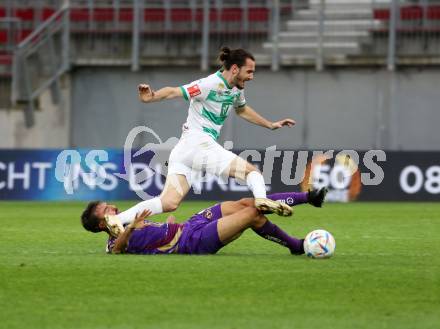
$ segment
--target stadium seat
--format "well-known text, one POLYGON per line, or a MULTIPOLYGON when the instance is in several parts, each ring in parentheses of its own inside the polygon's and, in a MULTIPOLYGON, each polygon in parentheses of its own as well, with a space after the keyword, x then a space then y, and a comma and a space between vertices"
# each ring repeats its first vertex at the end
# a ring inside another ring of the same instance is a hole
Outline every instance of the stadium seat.
POLYGON ((124 22, 132 22, 133 18, 133 10, 130 8, 122 8, 119 10, 118 17, 119 21, 124 22))
POLYGON ((47 8, 43 8, 42 15, 43 20, 45 20, 51 17, 55 12, 56 11, 52 8, 46 7, 47 8))
POLYGON ((18 43, 24 40, 26 37, 32 33, 32 30, 30 29, 25 29, 27 30, 22 30, 18 33, 16 41, 18 43))
MULTIPOLYGON (((70 13, 70 19, 72 23, 72 30, 76 33, 124 33, 130 28, 133 20, 133 9, 130 7, 121 8, 117 10, 110 6, 106 7, 100 7, 91 9, 87 7, 71 8, 70 13), (111 23, 116 20, 121 23, 116 28, 111 23), (89 25, 89 22, 97 22, 98 26, 89 25), (91 26, 94 31, 90 30, 91 26)), ((203 22, 203 8, 194 9, 186 7, 171 8, 169 15, 172 29, 168 32, 172 33, 199 32, 201 23, 203 22), (197 22, 196 29, 193 21, 197 22)), ((212 28, 212 32, 219 33, 223 32, 228 33, 241 28, 243 17, 243 8, 238 6, 234 7, 227 7, 219 9, 215 8, 210 9, 209 18, 210 22, 223 22, 220 26, 221 32, 212 28)), ((167 15, 166 9, 161 7, 152 7, 150 8, 144 8, 141 13, 144 24, 144 32, 156 34, 165 32, 165 23, 167 15)), ((248 19, 251 24, 249 33, 253 33, 259 30, 267 30, 267 22, 269 21, 270 11, 267 7, 250 7, 248 10, 248 19)), ((16 41, 20 41, 24 39, 34 27, 34 19, 37 12, 32 6, 13 9, 13 15, 20 19, 24 24, 22 26, 23 30, 16 41)), ((46 20, 52 16, 55 12, 55 8, 48 6, 41 9, 41 19, 46 20)), ((6 16, 6 8, 0 6, 0 17, 6 16)), ((5 43, 7 36, 3 31, 0 36, 0 42, 5 43)))
POLYGON ((113 8, 94 8, 93 11, 93 20, 99 22, 106 22, 113 21, 115 17, 115 12, 113 8))
MULTIPOLYGON (((405 21, 412 20, 419 20, 423 19, 424 12, 423 7, 419 6, 408 6, 400 8, 400 19, 405 21)), ((381 8, 379 9, 375 9, 373 14, 375 19, 384 20, 390 20, 390 10, 387 8, 381 8)), ((440 6, 428 6, 427 11, 427 18, 431 20, 436 20, 440 19, 440 6)))
POLYGON ((3 44, 7 44, 8 40, 8 31, 6 30, 0 30, 0 45, 3 44))
POLYGON ((21 19, 23 21, 33 21, 34 17, 34 9, 32 8, 16 8, 13 13, 14 16, 21 19))
MULTIPOLYGON (((209 18, 210 22, 217 21, 218 19, 218 10, 216 9, 211 8, 210 11, 209 18)), ((196 12, 196 21, 201 22, 203 21, 203 9, 197 9, 196 12)))
POLYGON ((242 9, 240 8, 223 8, 220 14, 220 19, 222 22, 241 21, 242 19, 242 9))
POLYGON ((156 8, 147 8, 149 9, 144 9, 144 15, 143 17, 145 22, 161 22, 165 20, 165 11, 164 9, 156 8))
POLYGON ((374 19, 383 20, 389 20, 390 14, 390 13, 389 9, 385 8, 381 8, 377 9, 374 9, 373 14, 374 19))
POLYGON ((87 21, 90 19, 89 10, 90 9, 84 8, 72 8, 70 12, 70 20, 74 22, 76 21, 79 22, 87 21))
POLYGON ((172 22, 191 22, 193 19, 193 14, 191 9, 189 8, 174 8, 172 9, 171 10, 171 18, 172 22))
POLYGON ((267 8, 249 8, 248 14, 248 18, 250 22, 265 22, 269 20, 269 9, 267 8))
POLYGON ((428 19, 431 20, 440 20, 440 5, 433 5, 428 7, 427 16, 428 19))
MULTIPOLYGON (((15 36, 15 42, 18 43, 25 39, 32 31, 31 29, 25 29, 27 30, 16 31, 15 36)), ((8 39, 8 31, 6 30, 0 30, 0 45, 5 44, 7 44, 9 40, 8 39)))
POLYGON ((423 9, 419 6, 413 6, 409 7, 405 7, 401 8, 400 12, 400 16, 401 20, 419 20, 423 18, 423 9))
POLYGON ((192 23, 195 21, 196 12, 189 8, 172 8, 170 14, 172 29, 172 34, 180 34, 193 33, 200 29, 192 23))

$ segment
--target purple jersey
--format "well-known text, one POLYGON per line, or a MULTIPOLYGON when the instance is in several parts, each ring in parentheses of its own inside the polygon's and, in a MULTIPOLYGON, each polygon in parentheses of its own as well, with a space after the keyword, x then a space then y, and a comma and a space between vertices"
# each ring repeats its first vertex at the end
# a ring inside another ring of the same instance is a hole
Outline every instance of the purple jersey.
MULTIPOLYGON (((158 223, 146 220, 145 219, 146 226, 140 229, 136 229, 131 233, 125 253, 142 254, 167 254, 176 252, 177 244, 182 233, 183 225, 171 223, 158 223)), ((113 249, 116 238, 109 238, 107 245, 107 250, 109 253, 113 249)))
MULTIPOLYGON (((143 254, 168 254, 172 253, 189 254, 215 254, 223 245, 219 238, 217 228, 217 222, 222 216, 220 203, 194 215, 182 224, 177 224, 157 223, 145 220, 149 225, 141 229, 134 230, 129 239, 126 253, 143 254)), ((116 238, 109 238, 107 245, 107 253, 112 251, 116 238)))

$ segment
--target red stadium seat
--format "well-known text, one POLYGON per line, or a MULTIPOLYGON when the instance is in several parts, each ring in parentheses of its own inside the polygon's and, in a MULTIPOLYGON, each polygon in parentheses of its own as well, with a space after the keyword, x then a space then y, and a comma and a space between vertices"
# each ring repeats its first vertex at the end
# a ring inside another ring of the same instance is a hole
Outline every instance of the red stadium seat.
POLYGON ((165 20, 165 10, 163 9, 154 8, 150 8, 148 9, 144 9, 144 20, 147 22, 160 22, 165 20))
POLYGON ((242 19, 242 9, 240 8, 225 8, 221 11, 220 16, 220 20, 224 22, 239 21, 243 20, 242 19))
POLYGON ((115 16, 115 13, 113 8, 95 8, 93 11, 93 20, 100 22, 104 22, 113 21, 115 16))
POLYGON ((32 33, 32 30, 21 30, 20 33, 18 33, 16 42, 18 43, 22 41, 29 35, 32 33))
POLYGON ((70 12, 70 17, 71 21, 88 21, 90 17, 89 14, 89 10, 86 8, 72 8, 70 12))
POLYGON ((51 17, 55 12, 56 11, 52 8, 51 8, 45 7, 47 8, 43 8, 42 15, 43 20, 45 20, 51 17))
POLYGON ((2 7, 0 7, 0 18, 7 16, 6 15, 6 9, 2 7))
POLYGON ((24 21, 32 21, 34 18, 34 9, 32 8, 16 8, 13 15, 18 18, 19 18, 24 21))
POLYGON ((0 44, 6 44, 8 41, 8 31, 6 30, 0 30, 0 44))
MULTIPOLYGON (((218 13, 216 9, 210 9, 209 19, 211 22, 219 20, 218 19, 218 13)), ((203 9, 197 9, 196 12, 196 21, 201 22, 203 21, 203 9)))
POLYGON ((188 22, 192 21, 193 17, 192 16, 192 12, 190 8, 175 8, 171 9, 171 20, 174 22, 188 22))
MULTIPOLYGON (((419 6, 408 6, 400 8, 400 16, 401 20, 419 20, 423 19, 424 12, 423 7, 419 6)), ((375 9, 373 15, 375 19, 384 20, 390 20, 390 10, 387 8, 381 8, 379 9, 375 9)), ((431 20, 436 20, 440 19, 440 6, 428 6, 427 11, 427 18, 431 20)))
POLYGON ((254 22, 264 22, 269 20, 269 9, 265 8, 249 8, 248 15, 249 21, 254 22))
POLYGON ((123 8, 119 10, 119 16, 118 14, 119 20, 119 21, 124 22, 131 22, 133 19, 133 10, 130 8, 123 8))
POLYGON ((423 18, 423 9, 419 6, 413 6, 409 7, 405 7, 401 8, 400 12, 400 16, 401 20, 419 20, 423 18))
POLYGON ((390 12, 389 9, 383 8, 379 8, 381 9, 374 9, 373 15, 374 17, 374 19, 381 20, 389 20, 390 16, 390 12))
POLYGON ((427 12, 427 18, 431 20, 440 20, 440 6, 438 5, 434 6, 433 4, 433 6, 429 6, 427 12))

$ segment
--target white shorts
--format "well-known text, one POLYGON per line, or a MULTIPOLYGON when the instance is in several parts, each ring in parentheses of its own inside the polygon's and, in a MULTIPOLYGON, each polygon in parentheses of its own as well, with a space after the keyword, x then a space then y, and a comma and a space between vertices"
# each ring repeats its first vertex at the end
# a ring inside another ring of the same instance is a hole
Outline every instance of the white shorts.
POLYGON ((184 131, 177 145, 172 150, 169 158, 168 175, 173 174, 178 174, 185 175, 187 180, 190 185, 198 179, 202 173, 208 173, 220 177, 230 165, 237 155, 232 152, 225 149, 215 141, 208 135, 202 132, 194 131, 184 131))

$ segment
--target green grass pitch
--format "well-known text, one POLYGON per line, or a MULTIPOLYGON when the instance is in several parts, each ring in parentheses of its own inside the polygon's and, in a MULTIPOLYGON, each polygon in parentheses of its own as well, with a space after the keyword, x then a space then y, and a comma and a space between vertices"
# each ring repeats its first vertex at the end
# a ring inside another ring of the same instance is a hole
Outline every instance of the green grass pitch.
MULTIPOLYGON (((92 234, 84 231, 79 222, 79 215, 85 203, 40 203, 0 202, 0 328, 92 328, 204 328, 403 328, 440 328, 440 203, 373 203, 327 204, 321 210, 305 205, 296 207, 295 218, 270 218, 292 235, 301 236, 314 229, 323 228, 333 233, 337 242, 336 255, 330 260, 313 260, 303 256, 291 256, 287 249, 259 237, 250 231, 216 255, 204 256, 166 255, 162 256, 106 255, 104 251, 106 238, 104 234, 92 234)), ((185 202, 175 214, 181 220, 213 203, 204 202, 185 202)), ((133 203, 119 202, 120 210, 133 203)))

